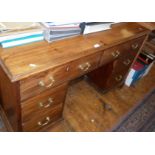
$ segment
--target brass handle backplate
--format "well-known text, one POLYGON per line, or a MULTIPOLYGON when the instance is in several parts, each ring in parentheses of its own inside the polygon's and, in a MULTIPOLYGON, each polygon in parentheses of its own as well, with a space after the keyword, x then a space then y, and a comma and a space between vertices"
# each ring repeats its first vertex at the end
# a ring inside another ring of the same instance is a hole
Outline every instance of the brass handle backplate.
POLYGON ((131 63, 131 60, 129 59, 126 60, 122 63, 127 66, 131 63))
POLYGON ((121 75, 118 76, 117 77, 116 75, 115 80, 119 82, 120 81, 122 80, 123 76, 121 75))
POLYGON ((47 108, 50 107, 53 102, 53 100, 54 99, 50 98, 49 97, 48 102, 47 104, 42 103, 44 102, 39 102, 39 107, 47 108))
POLYGON ((120 53, 117 49, 117 51, 111 53, 114 58, 117 58, 120 54, 120 53))
POLYGON ((46 121, 41 122, 40 120, 38 123, 39 126, 43 126, 47 125, 50 121, 50 117, 46 117, 45 120, 46 121))
POLYGON ((79 64, 79 68, 83 71, 85 72, 88 71, 91 66, 92 65, 88 62, 85 63, 80 65, 79 64))
POLYGON ((47 86, 44 81, 40 81, 39 84, 39 86, 49 88, 52 86, 53 86, 53 85, 55 81, 53 77, 49 77, 50 82, 47 86))
POLYGON ((134 43, 136 44, 132 44, 131 46, 133 50, 135 50, 139 47, 138 43, 134 43))

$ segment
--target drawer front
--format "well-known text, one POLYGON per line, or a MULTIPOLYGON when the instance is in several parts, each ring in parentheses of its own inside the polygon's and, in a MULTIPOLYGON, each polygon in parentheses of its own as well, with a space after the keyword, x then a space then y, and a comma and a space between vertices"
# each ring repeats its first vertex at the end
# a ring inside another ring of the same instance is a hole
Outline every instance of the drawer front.
POLYGON ((79 59, 69 63, 62 66, 56 67, 56 68, 49 71, 44 72, 32 77, 25 79, 20 82, 20 91, 21 101, 23 101, 29 98, 41 93, 42 92, 60 84, 66 81, 68 81, 75 78, 85 74, 94 69, 98 67, 99 61, 101 57, 101 53, 100 52, 96 54, 95 54, 85 57, 79 59))
POLYGON ((37 95, 44 91, 48 90, 53 87, 59 85, 59 84, 64 82, 68 80, 70 75, 68 68, 69 68, 69 64, 65 64, 65 65, 57 67, 49 71, 43 72, 35 76, 25 79, 20 82, 20 91, 21 101, 23 101, 29 98, 37 95))
POLYGON ((120 71, 122 72, 114 72, 110 75, 112 76, 109 76, 109 77, 106 84, 106 88, 109 89, 116 87, 118 85, 123 82, 126 76, 126 73, 128 72, 123 71, 125 72, 120 71))
POLYGON ((22 122, 26 122, 31 120, 34 116, 39 116, 40 113, 44 113, 52 111, 53 108, 59 104, 62 104, 62 106, 64 102, 67 89, 67 84, 65 84, 58 87, 56 87, 42 93, 41 94, 30 99, 25 101, 26 102, 22 102, 22 118, 22 122))
POLYGON ((113 61, 112 65, 113 63, 112 68, 113 68, 111 74, 108 79, 107 82, 107 86, 105 86, 109 89, 110 89, 118 85, 124 81, 127 74, 132 63, 133 63, 134 57, 132 57, 128 52, 123 54, 127 56, 123 58, 124 57, 121 57, 117 59, 114 61, 113 61))
POLYGON ((60 104, 56 106, 49 112, 50 111, 43 113, 39 113, 39 114, 32 117, 31 116, 31 120, 26 122, 23 122, 22 125, 23 131, 32 131, 30 132, 42 130, 47 127, 52 125, 55 121, 57 121, 62 118, 62 113, 63 107, 62 109, 62 104, 60 104))
MULTIPOLYGON (((137 57, 139 49, 141 46, 143 42, 144 38, 145 37, 141 37, 141 38, 136 39, 129 42, 128 43, 128 50, 124 50, 127 45, 123 47, 123 46, 119 48, 121 49, 122 47, 122 52, 121 52, 119 57, 113 62, 113 70, 114 74, 118 75, 118 77, 120 73, 123 74, 119 76, 122 76, 126 75, 134 60, 137 57)), ((117 77, 116 78, 117 80, 117 77)))
POLYGON ((137 55, 139 51, 139 50, 141 47, 144 41, 146 36, 142 36, 142 37, 132 40, 127 43, 126 42, 126 46, 125 44, 123 49, 122 47, 122 52, 124 50, 125 51, 120 57, 125 60, 125 59, 129 58, 133 60, 134 60, 134 59, 137 55), (128 49, 128 50, 124 48, 127 47, 128 49))
POLYGON ((114 87, 123 82, 125 79, 130 67, 131 67, 132 64, 134 60, 135 56, 131 55, 130 53, 126 51, 125 53, 124 51, 124 55, 123 55, 114 61, 113 62, 112 72, 107 81, 107 87, 110 88, 114 87))
POLYGON ((130 68, 132 63, 133 63, 134 57, 132 57, 129 53, 125 53, 123 54, 127 56, 123 58, 119 58, 114 61, 113 62, 113 72, 117 72, 115 73, 120 72, 121 72, 125 74, 126 73, 128 72, 129 68, 130 68))
POLYGON ((101 55, 100 51, 99 53, 85 57, 77 60, 71 63, 70 69, 70 73, 71 79, 73 79, 82 75, 86 74, 91 71, 97 68, 98 67, 101 56, 101 55))
POLYGON ((129 41, 125 43, 115 46, 104 51, 100 64, 100 66, 104 65, 110 62, 111 61, 115 61, 113 60, 118 59, 120 58, 126 60, 124 59, 129 58, 133 60, 137 54, 146 36, 142 36, 142 37, 135 39, 131 41, 129 41))

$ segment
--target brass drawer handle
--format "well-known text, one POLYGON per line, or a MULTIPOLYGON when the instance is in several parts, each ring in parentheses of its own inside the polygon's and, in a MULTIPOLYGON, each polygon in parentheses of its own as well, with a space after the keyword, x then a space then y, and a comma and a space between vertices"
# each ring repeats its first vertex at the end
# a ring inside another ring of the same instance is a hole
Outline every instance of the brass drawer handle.
POLYGON ((55 81, 53 77, 49 77, 50 83, 51 84, 45 85, 44 81, 40 81, 39 84, 39 86, 49 88, 52 86, 53 86, 53 85, 55 81))
POLYGON ((131 63, 131 60, 129 59, 126 60, 122 63, 127 66, 131 63))
POLYGON ((120 54, 120 53, 117 49, 117 51, 111 53, 114 58, 117 58, 120 54))
POLYGON ((116 81, 121 81, 123 77, 124 76, 120 75, 116 77, 115 78, 116 81))
POLYGON ((39 126, 43 126, 47 125, 50 121, 50 117, 46 117, 45 120, 45 122, 43 122, 39 121, 38 124, 39 126))
POLYGON ((139 47, 138 43, 134 43, 136 44, 132 44, 131 46, 133 50, 135 50, 139 47))
POLYGON ((84 64, 79 65, 79 68, 83 71, 85 72, 88 71, 91 66, 92 65, 88 62, 87 62, 84 64))
POLYGON ((54 99, 50 98, 49 97, 48 102, 45 106, 43 102, 40 102, 39 105, 41 107, 47 108, 50 107, 53 102, 53 100, 54 99))

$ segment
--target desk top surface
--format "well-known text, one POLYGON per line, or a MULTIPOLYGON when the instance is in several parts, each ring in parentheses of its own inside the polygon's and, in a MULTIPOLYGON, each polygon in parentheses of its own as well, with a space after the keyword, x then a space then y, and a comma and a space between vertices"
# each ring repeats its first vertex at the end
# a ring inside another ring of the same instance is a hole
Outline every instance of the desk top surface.
POLYGON ((148 29, 152 31, 155 30, 155 22, 139 22, 138 24, 142 25, 142 26, 147 28, 148 29))
POLYGON ((15 47, 6 49, 0 48, 0 64, 3 69, 9 77, 11 81, 17 81, 30 76, 46 70, 75 60, 76 59, 92 54, 98 51, 103 50, 114 45, 134 38, 148 33, 150 31, 137 23, 123 23, 114 25, 112 29, 100 32, 90 34, 86 35, 82 35, 50 43, 48 43, 45 41, 35 43, 22 46, 15 47), (94 44, 98 44, 101 46, 94 49, 94 44))

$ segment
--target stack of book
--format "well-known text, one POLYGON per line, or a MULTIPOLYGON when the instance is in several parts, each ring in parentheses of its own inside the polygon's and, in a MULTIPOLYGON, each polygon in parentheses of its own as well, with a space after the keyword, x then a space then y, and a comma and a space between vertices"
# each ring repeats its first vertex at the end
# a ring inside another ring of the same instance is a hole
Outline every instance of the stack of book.
POLYGON ((113 22, 88 22, 90 23, 85 23, 85 27, 83 33, 83 34, 87 34, 97 32, 106 30, 111 29, 111 24, 112 26, 113 22))
POLYGON ((136 81, 137 81, 148 74, 155 61, 155 55, 145 52, 147 51, 142 51, 139 56, 138 58, 131 68, 125 82, 126 85, 129 86, 134 85, 136 81))
POLYGON ((4 23, 0 23, 0 43, 3 48, 7 48, 21 45, 34 42, 41 41, 44 39, 43 33, 43 29, 41 25, 39 23, 23 22, 2 22, 4 23))
POLYGON ((82 30, 81 27, 81 23, 71 23, 55 22, 43 22, 41 23, 44 27, 44 33, 45 41, 46 39, 49 43, 50 42, 66 38, 74 36, 81 34, 82 30))

